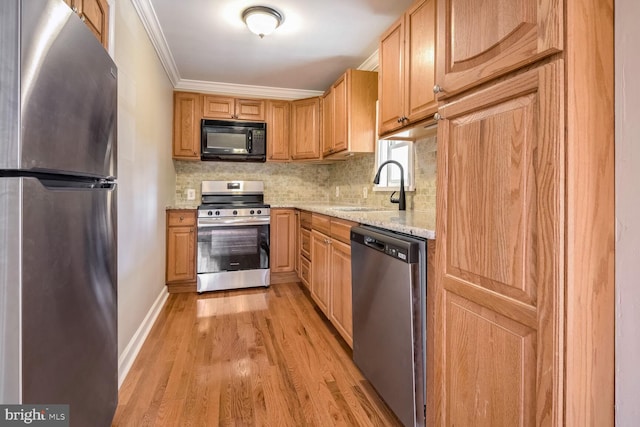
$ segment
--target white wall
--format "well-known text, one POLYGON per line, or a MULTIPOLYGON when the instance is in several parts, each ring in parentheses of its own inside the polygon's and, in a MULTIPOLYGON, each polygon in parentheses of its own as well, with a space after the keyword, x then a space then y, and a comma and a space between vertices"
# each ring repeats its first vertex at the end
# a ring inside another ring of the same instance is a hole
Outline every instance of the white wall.
POLYGON ((165 207, 173 203, 175 187, 175 172, 171 157, 172 127, 172 87, 140 20, 130 0, 115 0, 114 5, 114 55, 118 70, 118 182, 118 350, 121 357, 136 334, 154 303, 165 290, 165 207))
POLYGON ((640 38, 640 27, 636 21, 640 16, 640 3, 636 0, 616 1, 615 14, 616 98, 616 206, 617 228, 616 259, 616 426, 636 426, 640 420, 640 406, 637 401, 640 394, 640 367, 638 363, 640 352, 640 259, 638 251, 640 250, 640 56, 638 52, 638 42, 640 38))

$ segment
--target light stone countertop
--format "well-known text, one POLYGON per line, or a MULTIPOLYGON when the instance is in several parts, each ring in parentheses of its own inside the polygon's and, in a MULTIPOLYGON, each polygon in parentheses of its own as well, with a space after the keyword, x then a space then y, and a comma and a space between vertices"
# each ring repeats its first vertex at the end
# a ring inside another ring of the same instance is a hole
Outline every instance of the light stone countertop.
POLYGON ((199 205, 200 204, 194 201, 193 204, 182 204, 170 205, 166 206, 165 210, 194 210, 198 208, 199 205))
MULTIPOLYGON (((396 208, 382 208, 314 203, 280 203, 276 204, 270 203, 271 208, 295 208, 339 218, 406 234, 413 235, 429 239, 435 239, 435 210, 418 211, 414 210, 400 211, 396 208)), ((197 209, 198 203, 192 205, 182 204, 169 206, 165 209, 197 209)))
POLYGON ((428 239, 435 239, 435 210, 418 211, 414 210, 400 211, 396 208, 381 208, 323 204, 290 203, 288 204, 271 204, 271 208, 295 208, 339 218, 402 233, 422 237, 428 239))

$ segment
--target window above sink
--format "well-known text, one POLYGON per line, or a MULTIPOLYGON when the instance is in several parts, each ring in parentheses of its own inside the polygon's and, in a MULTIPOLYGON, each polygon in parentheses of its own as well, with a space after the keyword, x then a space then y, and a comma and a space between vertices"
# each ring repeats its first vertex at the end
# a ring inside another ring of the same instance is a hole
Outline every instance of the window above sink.
MULTIPOLYGON (((415 178, 414 167, 415 149, 414 142, 401 140, 378 140, 376 148, 376 159, 374 173, 376 172, 381 164, 388 160, 395 160, 401 164, 404 170, 405 191, 415 191, 415 178)), ((393 165, 382 168, 380 176, 380 183, 373 186, 373 191, 399 191, 400 187, 400 169, 393 165)))

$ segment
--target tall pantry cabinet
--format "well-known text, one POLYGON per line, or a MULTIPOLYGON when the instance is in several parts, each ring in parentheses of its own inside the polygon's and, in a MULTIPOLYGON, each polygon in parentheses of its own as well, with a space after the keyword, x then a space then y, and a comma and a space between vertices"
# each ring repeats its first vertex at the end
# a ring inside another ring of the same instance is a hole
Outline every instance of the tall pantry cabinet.
POLYGON ((534 0, 500 1, 437 0, 438 33, 436 85, 433 90, 438 94, 438 176, 434 343, 435 353, 427 375, 435 407, 428 413, 429 425, 520 426, 546 425, 613 426, 613 292, 613 186, 613 0, 534 0))

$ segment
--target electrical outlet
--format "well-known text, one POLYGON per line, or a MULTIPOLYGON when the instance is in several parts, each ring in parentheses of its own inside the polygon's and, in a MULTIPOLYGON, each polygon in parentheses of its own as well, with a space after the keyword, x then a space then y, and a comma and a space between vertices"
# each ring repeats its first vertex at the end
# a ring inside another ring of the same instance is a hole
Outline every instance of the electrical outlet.
POLYGON ((368 189, 367 187, 363 187, 362 194, 364 199, 367 199, 368 195, 368 189))
POLYGON ((340 193, 340 191, 339 186, 336 186, 335 189, 335 197, 339 197, 340 193))
POLYGON ((187 200, 188 200, 192 201, 196 199, 195 189, 188 189, 186 190, 187 196, 187 200))

